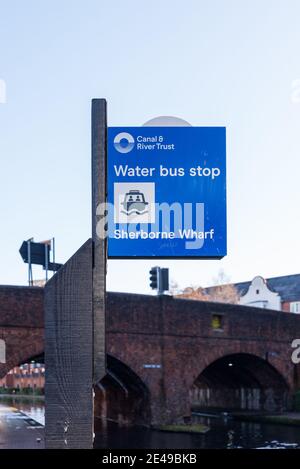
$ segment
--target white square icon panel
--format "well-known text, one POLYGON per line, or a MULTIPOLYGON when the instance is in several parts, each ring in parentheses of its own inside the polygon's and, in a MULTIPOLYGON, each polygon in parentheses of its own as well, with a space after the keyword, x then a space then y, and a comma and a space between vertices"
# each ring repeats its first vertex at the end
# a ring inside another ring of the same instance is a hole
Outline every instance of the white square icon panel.
POLYGON ((155 223, 155 183, 114 183, 114 223, 155 223))

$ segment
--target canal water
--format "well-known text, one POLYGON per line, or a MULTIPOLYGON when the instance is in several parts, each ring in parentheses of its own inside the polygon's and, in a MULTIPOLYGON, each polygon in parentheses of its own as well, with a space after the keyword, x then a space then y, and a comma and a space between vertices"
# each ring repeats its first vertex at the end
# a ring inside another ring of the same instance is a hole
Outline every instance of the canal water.
MULTIPOLYGON (((266 424, 238 421, 226 416, 208 417, 193 415, 194 423, 201 423, 211 428, 206 434, 186 434, 163 432, 157 431, 142 427, 121 427, 110 421, 104 427, 100 421, 96 421, 95 429, 96 433, 95 442, 95 448, 114 448, 181 449, 233 448, 300 448, 300 427, 295 426, 266 424)), ((6 398, 0 397, 0 404, 13 406, 40 423, 44 425, 44 402, 36 399, 25 399, 13 397, 6 398)))
POLYGON ((43 399, 39 398, 22 397, 8 396, 0 396, 0 405, 6 405, 14 407, 27 415, 34 420, 42 425, 44 425, 45 420, 44 416, 45 412, 44 403, 43 399))
POLYGON ((100 448, 118 448, 177 449, 206 449, 229 448, 283 448, 300 448, 300 427, 290 426, 264 424, 238 421, 226 418, 213 418, 194 416, 194 423, 203 423, 211 428, 206 434, 190 434, 162 432, 140 427, 138 428, 121 428, 113 423, 108 423, 107 427, 101 431, 101 426, 96 433, 95 447, 100 448))

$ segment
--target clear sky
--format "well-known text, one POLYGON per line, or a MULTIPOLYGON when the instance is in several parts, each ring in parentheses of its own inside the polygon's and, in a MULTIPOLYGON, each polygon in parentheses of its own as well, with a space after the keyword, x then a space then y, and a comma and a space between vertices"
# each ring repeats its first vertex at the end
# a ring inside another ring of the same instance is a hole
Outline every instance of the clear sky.
MULTIPOLYGON (((56 236, 57 260, 64 263, 91 234, 90 199, 90 102, 92 97, 104 97, 108 99, 109 126, 137 126, 158 115, 171 115, 183 118, 193 125, 223 125, 227 127, 228 197, 228 257, 218 261, 109 261, 108 288, 114 290, 149 293, 148 270, 153 265, 169 266, 171 277, 182 287, 190 285, 209 285, 222 268, 232 281, 244 281, 258 274, 268 277, 300 272, 299 236, 300 232, 299 200, 300 148, 300 101, 293 96, 293 83, 300 78, 300 4, 298 0, 244 0, 185 0, 153 0, 149 2, 138 0, 117 0, 106 2, 99 0, 72 1, 2 0, 0 4, 0 83, 6 83, 6 100, 0 98, 0 213, 1 217, 0 284, 27 284, 27 269, 18 252, 22 240, 33 236, 37 241, 56 236)), ((42 278, 42 269, 36 269, 35 278, 42 278)))

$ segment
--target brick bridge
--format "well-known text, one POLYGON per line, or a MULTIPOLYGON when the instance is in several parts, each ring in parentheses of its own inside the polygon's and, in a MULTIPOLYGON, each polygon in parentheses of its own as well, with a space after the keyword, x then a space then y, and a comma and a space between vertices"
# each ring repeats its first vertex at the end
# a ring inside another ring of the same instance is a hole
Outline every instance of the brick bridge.
MULTIPOLYGON (((300 385, 300 368, 291 362, 291 341, 300 337, 300 315, 233 305, 142 295, 115 293, 108 293, 107 310, 107 361, 108 373, 96 389, 96 416, 121 422, 152 423, 179 421, 189 416, 192 407, 229 409, 233 408, 278 411, 290 408, 292 394, 300 385)), ((6 344, 7 363, 0 363, 0 378, 16 365, 23 363, 43 354, 43 289, 36 287, 20 287, 0 286, 0 337, 6 344)))

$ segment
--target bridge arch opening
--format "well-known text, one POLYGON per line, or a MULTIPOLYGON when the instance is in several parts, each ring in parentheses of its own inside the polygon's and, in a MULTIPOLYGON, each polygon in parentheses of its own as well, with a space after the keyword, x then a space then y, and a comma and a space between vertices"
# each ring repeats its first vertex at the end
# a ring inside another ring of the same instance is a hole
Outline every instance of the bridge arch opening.
POLYGON ((21 360, 16 361, 15 365, 4 375, 0 379, 0 394, 6 394, 14 396, 23 395, 27 395, 31 396, 36 395, 44 395, 45 379, 45 374, 44 353, 38 355, 30 356, 20 361, 21 360))
POLYGON ((18 366, 20 366, 26 363, 36 363, 45 364, 45 357, 44 353, 40 353, 42 354, 37 354, 28 356, 25 360, 24 358, 19 364, 18 362, 18 366))
POLYGON ((283 376, 267 361, 255 355, 243 353, 228 355, 218 359, 205 368, 195 381, 190 392, 191 405, 192 409, 204 409, 211 408, 221 410, 245 410, 278 412, 285 410, 289 407, 289 388, 283 376))
POLYGON ((114 422, 122 425, 139 424, 146 424, 150 423, 150 394, 147 387, 135 372, 122 362, 109 354, 107 357, 107 374, 98 384, 95 388, 95 426, 109 422, 114 422))

